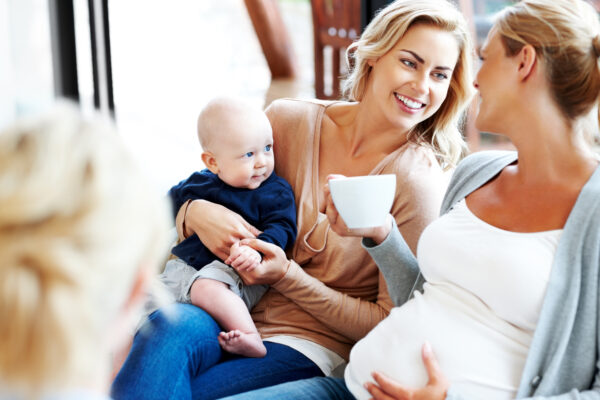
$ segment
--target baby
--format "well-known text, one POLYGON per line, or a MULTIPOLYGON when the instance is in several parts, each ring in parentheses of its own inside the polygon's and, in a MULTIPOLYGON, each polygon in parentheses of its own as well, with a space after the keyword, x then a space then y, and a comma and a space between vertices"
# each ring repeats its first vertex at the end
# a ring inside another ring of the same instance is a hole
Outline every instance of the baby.
MULTIPOLYGON (((290 185, 274 173, 274 162, 272 128, 264 112, 238 99, 218 98, 209 102, 198 117, 198 136, 203 150, 202 159, 207 169, 194 173, 188 178, 170 189, 169 194, 173 202, 175 212, 191 201, 201 199, 222 205, 242 216, 246 221, 261 231, 258 238, 277 245, 284 249, 294 242, 296 235, 296 213, 294 195, 290 185)), ((225 264, 205 247, 195 233, 174 247, 171 252, 178 258, 168 261, 161 279, 174 293, 178 301, 191 303, 207 311, 226 331, 220 333, 218 339, 222 348, 229 352, 251 357, 263 357, 266 353, 266 349, 252 320, 249 311, 267 290, 267 285, 246 286, 233 268, 225 264)), ((253 248, 235 243, 230 250, 230 256, 244 270, 253 270, 261 261, 261 255, 253 248)))

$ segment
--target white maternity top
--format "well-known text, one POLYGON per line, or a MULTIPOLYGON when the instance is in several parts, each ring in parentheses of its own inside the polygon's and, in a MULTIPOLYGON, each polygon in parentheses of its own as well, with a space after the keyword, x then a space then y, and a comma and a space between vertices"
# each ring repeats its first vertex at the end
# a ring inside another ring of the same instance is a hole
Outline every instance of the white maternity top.
POLYGON ((417 255, 422 274, 426 280, 423 293, 416 292, 414 298, 402 306, 394 308, 388 317, 380 323, 352 349, 349 364, 345 372, 345 381, 350 391, 359 399, 371 398, 362 385, 371 378, 372 371, 379 371, 404 384, 414 387, 424 386, 427 381, 427 374, 421 358, 421 349, 424 342, 429 341, 443 371, 453 386, 468 398, 489 400, 515 398, 529 347, 541 308, 556 248, 562 230, 527 233, 520 233, 503 230, 486 223, 470 212, 463 199, 451 211, 429 225, 424 231, 419 241, 417 255))

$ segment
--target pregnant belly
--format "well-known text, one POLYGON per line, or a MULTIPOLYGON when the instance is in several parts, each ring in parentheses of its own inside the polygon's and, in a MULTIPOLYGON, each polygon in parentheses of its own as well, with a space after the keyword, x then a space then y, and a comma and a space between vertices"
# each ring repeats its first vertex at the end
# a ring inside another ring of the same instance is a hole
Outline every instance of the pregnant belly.
POLYGON ((455 287, 427 285, 423 296, 419 293, 403 306, 393 309, 389 316, 379 324, 364 338, 353 347, 345 376, 348 388, 359 399, 366 399, 371 397, 363 388, 364 382, 372 380, 372 371, 381 371, 401 384, 413 387, 423 387, 427 382, 428 378, 421 356, 421 347, 426 340, 430 343, 442 370, 455 389, 465 396, 477 399, 506 399, 513 398, 518 387, 532 333, 519 329, 498 317, 477 298, 455 287))

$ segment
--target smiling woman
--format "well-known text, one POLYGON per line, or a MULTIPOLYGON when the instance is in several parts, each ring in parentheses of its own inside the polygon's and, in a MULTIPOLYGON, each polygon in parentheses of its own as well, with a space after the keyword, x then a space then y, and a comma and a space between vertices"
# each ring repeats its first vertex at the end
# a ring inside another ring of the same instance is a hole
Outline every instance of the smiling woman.
POLYGON ((390 121, 408 131, 417 123, 427 119, 437 111, 445 99, 448 91, 453 70, 459 55, 458 43, 452 34, 435 26, 424 24, 418 24, 409 29, 393 48, 384 55, 376 59, 370 59, 367 63, 371 69, 371 84, 366 91, 371 91, 375 101, 374 106, 379 107, 390 121), (390 92, 395 98, 395 102, 389 102, 385 94, 390 92))
MULTIPOLYGON (((386 278, 390 292, 399 307, 353 347, 344 380, 323 378, 293 382, 238 396, 237 399, 367 399, 386 400, 525 399, 597 399, 600 395, 599 349, 600 335, 599 314, 600 228, 600 162, 591 145, 597 130, 600 87, 600 21, 588 3, 581 0, 522 0, 500 13, 483 49, 483 63, 475 82, 482 99, 477 127, 506 135, 514 144, 518 152, 479 152, 462 160, 455 171, 441 209, 443 214, 426 228, 420 238, 416 258, 398 231, 390 224, 361 231, 363 242, 386 278)), ((331 227, 344 236, 357 234, 335 224, 331 227)), ((328 219, 335 221, 337 213, 332 211, 328 219)))
MULTIPOLYGON (((348 58, 354 66, 343 85, 345 97, 351 100, 361 101, 364 97, 371 70, 377 60, 384 57, 395 58, 407 68, 422 66, 418 69, 422 75, 424 70, 437 85, 433 85, 432 89, 441 100, 449 99, 445 102, 439 101, 439 112, 429 118, 424 118, 408 131, 407 138, 418 143, 428 143, 436 149, 444 164, 451 166, 455 164, 464 150, 464 143, 457 127, 466 100, 470 99, 472 93, 471 80, 471 41, 466 28, 455 22, 463 17, 453 6, 443 1, 435 6, 429 1, 416 1, 410 11, 392 7, 383 8, 376 17, 377 23, 373 22, 367 26, 360 39, 351 45, 348 50, 348 58), (434 12, 425 17, 420 10, 437 7, 444 8, 445 14, 434 12), (425 27, 438 33, 428 37, 421 34, 425 27), (411 54, 411 47, 398 47, 400 39, 415 47, 411 54), (415 28, 413 33, 407 32, 411 26, 415 28), (425 42, 416 41, 417 34, 425 42), (400 50, 404 50, 405 60, 401 56, 400 50), (443 39, 438 45, 437 38, 443 39), (429 55, 427 61, 422 57, 429 55), (444 80, 449 87, 444 87, 444 80), (455 48, 459 54, 454 53, 455 48)), ((412 96, 408 93, 397 93, 406 96, 410 100, 412 96)), ((424 81, 422 76, 418 80, 422 85, 424 81)))
POLYGON ((331 173, 351 176, 393 174, 397 183, 391 212, 413 251, 425 226, 437 215, 447 179, 442 167, 451 167, 460 156, 464 143, 457 126, 471 91, 470 42, 465 21, 456 8, 448 1, 397 0, 383 10, 371 23, 353 49, 355 70, 346 86, 351 101, 327 102, 323 101, 277 100, 265 111, 273 128, 275 171, 292 185, 297 205, 298 237, 287 257, 283 250, 248 236, 248 223, 241 216, 207 201, 193 200, 186 209, 180 208, 176 223, 191 231, 181 236, 195 235, 214 253, 226 256, 232 245, 240 240, 263 253, 263 262, 254 271, 238 271, 246 283, 272 285, 252 311, 252 317, 268 349, 264 359, 222 356, 214 333, 218 328, 212 318, 199 308, 178 307, 182 318, 176 321, 165 320, 161 309, 149 317, 155 324, 152 338, 136 336, 132 352, 113 386, 116 398, 217 398, 305 377, 331 375, 343 368, 352 346, 387 316, 394 299, 390 297, 383 277, 357 237, 343 237, 337 233, 339 227, 327 219, 334 209, 325 187, 331 173))

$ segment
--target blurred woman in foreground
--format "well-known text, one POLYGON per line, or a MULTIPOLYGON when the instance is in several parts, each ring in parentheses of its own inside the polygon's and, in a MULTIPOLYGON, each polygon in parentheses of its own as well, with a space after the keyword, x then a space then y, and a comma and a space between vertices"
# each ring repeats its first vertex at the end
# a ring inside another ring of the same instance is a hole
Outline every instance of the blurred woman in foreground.
POLYGON ((165 234, 168 230, 168 213, 165 205, 150 189, 111 127, 101 122, 84 120, 75 109, 63 104, 44 117, 20 121, 0 133, 0 398, 21 399, 74 399, 105 398, 110 378, 111 354, 123 344, 122 339, 136 321, 136 314, 149 280, 166 250, 165 234))

